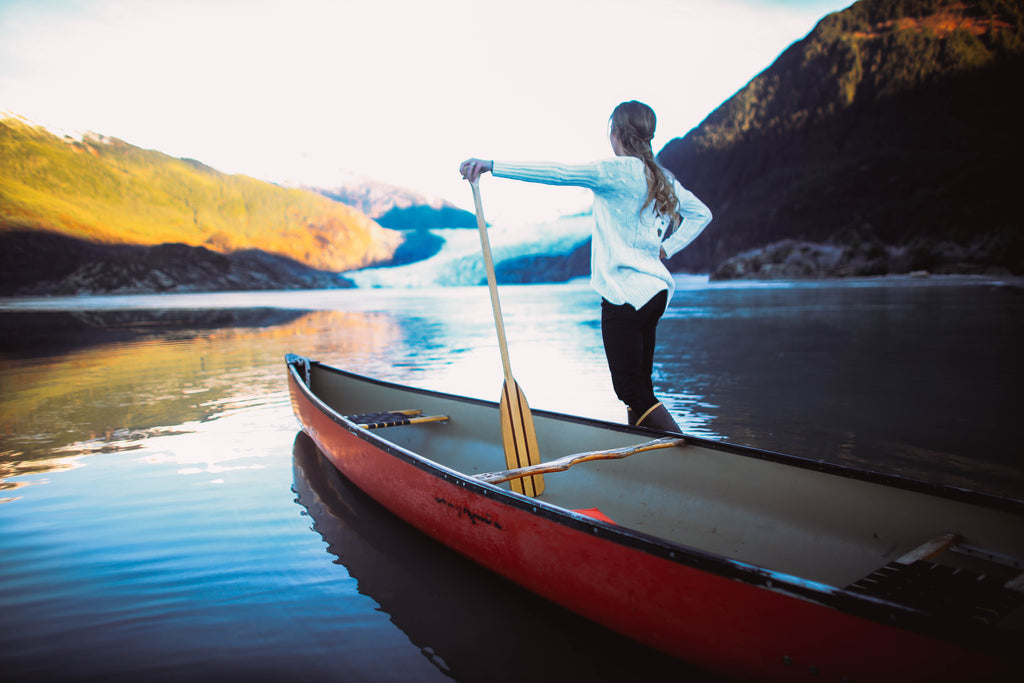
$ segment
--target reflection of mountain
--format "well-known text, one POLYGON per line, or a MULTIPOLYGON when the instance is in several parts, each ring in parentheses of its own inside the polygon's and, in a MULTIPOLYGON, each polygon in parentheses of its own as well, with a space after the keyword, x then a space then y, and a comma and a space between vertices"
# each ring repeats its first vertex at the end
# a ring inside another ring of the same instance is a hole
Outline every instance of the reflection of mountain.
POLYGON ((0 314, 0 356, 24 358, 65 353, 75 349, 177 334, 209 330, 276 326, 293 322, 306 312, 300 311, 250 308, 246 309, 215 309, 199 310, 177 309, 151 310, 80 310, 72 312, 9 312, 0 314))
POLYGON ((132 449, 142 439, 162 432, 190 429, 189 424, 214 419, 242 403, 287 403, 281 363, 285 352, 298 349, 315 357, 365 356, 379 345, 401 347, 403 331, 390 314, 326 311, 308 312, 265 309, 204 311, 179 309, 140 311, 92 311, 75 313, 0 313, 0 382, 0 455, 0 489, 3 479, 64 465, 51 461, 55 452, 69 457, 97 451, 132 449))
POLYGON ((681 663, 625 639, 542 600, 452 552, 390 514, 343 478, 302 432, 294 443, 294 478, 298 501, 312 516, 314 530, 324 538, 329 550, 358 582, 360 592, 374 599, 433 663, 459 681, 580 681, 656 680, 671 674, 673 679, 699 681, 704 679, 681 663))

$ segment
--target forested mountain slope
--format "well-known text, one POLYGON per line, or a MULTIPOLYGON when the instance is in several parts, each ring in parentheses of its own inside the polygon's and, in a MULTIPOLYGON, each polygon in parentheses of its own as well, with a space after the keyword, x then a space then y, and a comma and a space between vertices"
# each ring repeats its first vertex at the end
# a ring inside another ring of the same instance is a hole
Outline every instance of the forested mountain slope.
POLYGON ((180 243, 226 254, 256 249, 324 271, 343 271, 389 260, 403 239, 400 234, 382 228, 359 211, 309 191, 285 188, 241 175, 226 175, 193 160, 175 158, 155 151, 141 149, 114 138, 88 134, 80 138, 62 138, 16 117, 0 118, 0 239, 9 239, 13 233, 48 232, 103 245, 149 245, 180 243))
POLYGON ((995 267, 1024 273, 1024 229, 1017 199, 1024 137, 1020 132, 1019 91, 1024 78, 1024 3, 1020 0, 864 0, 824 18, 807 37, 792 45, 771 65, 688 134, 667 144, 658 155, 661 162, 713 209, 715 219, 707 231, 672 263, 673 268, 712 271, 740 252, 768 245, 810 243, 833 245, 848 262, 858 261, 867 274, 921 269, 969 271, 995 267))

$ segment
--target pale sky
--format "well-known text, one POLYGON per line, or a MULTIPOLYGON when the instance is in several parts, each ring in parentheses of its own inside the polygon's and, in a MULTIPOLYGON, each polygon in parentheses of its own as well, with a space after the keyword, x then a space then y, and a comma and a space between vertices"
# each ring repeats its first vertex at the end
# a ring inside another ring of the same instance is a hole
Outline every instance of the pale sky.
MULTIPOLYGON (((831 12, 847 7, 848 0, 413 0, 0 0, 0 110, 26 117, 57 132, 93 131, 175 156, 195 158, 219 170, 280 182, 293 180, 332 187, 352 173, 407 187, 472 209, 471 191, 458 174, 458 163, 468 156, 513 160, 588 161, 610 155, 606 122, 617 102, 636 98, 654 107, 659 119, 654 151, 690 130, 831 12)), ((481 187, 487 219, 517 221, 582 209, 589 203, 583 191, 535 187, 487 177, 481 187)))

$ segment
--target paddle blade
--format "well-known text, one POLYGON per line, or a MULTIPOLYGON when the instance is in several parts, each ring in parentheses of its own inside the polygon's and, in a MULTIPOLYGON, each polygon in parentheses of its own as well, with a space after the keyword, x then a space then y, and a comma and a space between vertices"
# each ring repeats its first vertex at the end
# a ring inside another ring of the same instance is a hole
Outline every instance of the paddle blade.
MULTIPOLYGON (((501 428, 507 468, 512 469, 540 463, 540 455, 531 413, 526 398, 517 382, 513 379, 504 383, 500 404, 501 428)), ((513 491, 534 498, 544 491, 543 475, 534 475, 511 480, 510 485, 513 491)))

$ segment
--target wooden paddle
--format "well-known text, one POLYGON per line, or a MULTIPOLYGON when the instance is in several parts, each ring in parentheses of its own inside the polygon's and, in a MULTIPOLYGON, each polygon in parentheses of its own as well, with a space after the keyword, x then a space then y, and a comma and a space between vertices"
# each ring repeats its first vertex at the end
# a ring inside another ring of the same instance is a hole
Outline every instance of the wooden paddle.
MULTIPOLYGON (((495 273, 481 201, 478 182, 471 182, 478 225, 504 373, 504 381, 500 403, 500 422, 507 469, 514 469, 540 464, 540 456, 531 412, 525 396, 512 374, 499 300, 495 273)), ((511 480, 510 485, 514 492, 533 497, 540 495, 545 488, 542 475, 534 475, 511 480)))

